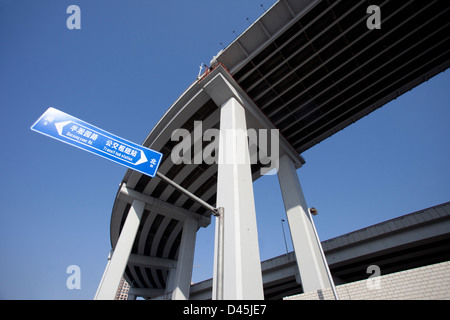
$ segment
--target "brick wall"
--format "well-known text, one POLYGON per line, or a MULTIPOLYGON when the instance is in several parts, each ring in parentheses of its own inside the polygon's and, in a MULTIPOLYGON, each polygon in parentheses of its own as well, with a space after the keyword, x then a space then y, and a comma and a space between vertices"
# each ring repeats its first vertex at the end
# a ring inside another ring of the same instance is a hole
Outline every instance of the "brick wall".
MULTIPOLYGON (((336 289, 340 300, 443 300, 441 299, 450 300, 450 261, 440 263, 381 276, 336 286, 336 289)), ((286 300, 330 300, 334 298, 331 288, 330 289, 296 295, 284 298, 286 300)))

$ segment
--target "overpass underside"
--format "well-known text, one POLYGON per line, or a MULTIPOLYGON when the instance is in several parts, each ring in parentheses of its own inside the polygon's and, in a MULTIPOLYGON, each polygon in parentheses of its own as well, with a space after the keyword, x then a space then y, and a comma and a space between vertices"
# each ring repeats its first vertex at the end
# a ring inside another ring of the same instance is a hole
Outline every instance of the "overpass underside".
MULTIPOLYGON (((381 274, 385 275, 443 262, 450 260, 450 202, 442 204, 405 215, 336 237, 322 242, 324 252, 336 285, 344 284, 367 279, 371 274, 367 268, 374 265, 380 268, 381 274)), ((264 285, 264 295, 266 300, 275 300, 304 292, 295 262, 295 255, 293 251, 288 254, 283 255, 261 262, 264 285)), ((206 280, 192 285, 189 298, 196 300, 211 300, 212 280, 206 280)), ((414 289, 420 291, 422 287, 414 289)))
MULTIPOLYGON (((247 48, 244 39, 232 49, 248 53, 245 64, 235 65, 231 56, 239 56, 234 52, 228 52, 217 59, 231 70, 236 80, 300 154, 304 151, 440 72, 449 67, 449 4, 445 1, 320 1, 289 26, 263 49, 251 54, 252 47, 247 48), (368 29, 366 22, 369 15, 365 14, 368 6, 378 4, 381 11, 381 29, 368 29)), ((295 1, 287 1, 286 5, 293 9, 295 1)), ((247 37, 263 37, 264 32, 258 34, 247 37)), ((256 25, 264 25, 264 18, 256 25)))
MULTIPOLYGON (((220 128, 220 105, 207 85, 219 72, 247 102, 246 112, 248 128, 279 128, 283 152, 289 154, 297 169, 304 161, 299 154, 449 67, 449 12, 450 2, 441 0, 429 1, 330 1, 311 1, 285 0, 278 2, 212 61, 214 70, 194 82, 170 108, 145 140, 144 145, 164 154, 159 171, 215 207, 217 196, 218 164, 194 163, 174 164, 171 158, 172 150, 178 142, 171 139, 172 131, 183 128, 194 134, 195 121, 202 121, 202 133, 211 128, 220 128), (381 29, 368 30, 366 22, 370 15, 366 13, 367 7, 374 4, 381 8, 381 29)), ((168 288, 170 270, 179 260, 183 232, 186 220, 195 216, 199 223, 196 228, 208 225, 211 213, 163 181, 128 170, 116 197, 111 218, 111 246, 115 248, 134 200, 139 199, 146 202, 124 275, 127 281, 145 297, 155 297, 172 291, 168 288)), ((259 178, 262 165, 259 161, 250 167, 253 180, 259 178)), ((193 160, 196 140, 192 138, 192 156, 193 160)), ((201 140, 201 151, 209 144, 201 140)))

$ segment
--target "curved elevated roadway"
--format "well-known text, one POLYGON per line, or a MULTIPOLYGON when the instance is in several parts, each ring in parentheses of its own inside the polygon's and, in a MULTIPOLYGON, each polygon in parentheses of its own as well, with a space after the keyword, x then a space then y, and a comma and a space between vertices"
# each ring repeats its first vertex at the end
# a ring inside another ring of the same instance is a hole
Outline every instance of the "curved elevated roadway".
MULTIPOLYGON (((301 153, 435 75, 449 67, 449 2, 440 0, 430 1, 379 1, 382 15, 382 29, 369 30, 366 25, 368 7, 373 1, 299 0, 283 0, 277 2, 211 62, 215 69, 194 82, 172 105, 146 138, 144 145, 165 154, 158 171, 214 206, 216 198, 217 165, 199 164, 173 164, 170 154, 177 141, 171 141, 171 134, 176 129, 194 130, 194 121, 202 121, 202 130, 219 127, 219 108, 205 85, 219 73, 238 84, 240 92, 250 101, 254 109, 248 111, 250 117, 280 130, 282 150, 293 155, 299 167, 302 163, 301 153)), ((177 261, 184 218, 188 216, 197 218, 201 227, 210 223, 210 213, 158 178, 151 178, 129 169, 123 179, 114 203, 110 228, 111 244, 114 249, 133 199, 143 199, 147 202, 124 277, 144 297, 155 297, 164 293, 168 280, 168 271, 177 261)), ((253 178, 258 179, 261 163, 252 165, 253 178)))

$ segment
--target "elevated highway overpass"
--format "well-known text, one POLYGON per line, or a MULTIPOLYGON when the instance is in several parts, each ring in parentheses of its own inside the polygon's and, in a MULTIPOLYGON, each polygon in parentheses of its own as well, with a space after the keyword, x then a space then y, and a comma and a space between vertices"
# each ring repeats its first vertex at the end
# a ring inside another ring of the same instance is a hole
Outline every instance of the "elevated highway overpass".
MULTIPOLYGON (((143 144, 164 154, 159 171, 213 206, 217 206, 218 165, 205 163, 175 164, 170 157, 177 142, 170 138, 175 129, 184 128, 194 135, 196 121, 202 121, 202 131, 221 127, 221 108, 229 97, 223 93, 229 92, 245 109, 246 128, 279 129, 280 157, 285 156, 295 169, 304 163, 303 152, 437 74, 447 69, 450 63, 449 22, 448 18, 450 3, 442 0, 428 1, 377 1, 381 11, 381 29, 368 29, 366 23, 369 16, 366 11, 373 1, 303 0, 279 0, 274 5, 211 61, 211 68, 189 86, 174 103, 151 131, 143 144)), ((110 230, 112 251, 116 248, 127 218, 137 212, 133 205, 138 201, 144 205, 140 213, 131 251, 121 259, 126 261, 125 278, 138 294, 149 299, 164 295, 170 298, 189 298, 190 278, 196 229, 209 225, 212 214, 180 192, 159 179, 128 170, 125 175, 116 196, 112 212, 110 230), (182 288, 181 292, 174 293, 174 287, 182 288)), ((250 166, 252 180, 257 180, 266 164, 259 161, 250 166)), ((200 144, 201 155, 205 153, 206 141, 192 141, 192 151, 200 144)))

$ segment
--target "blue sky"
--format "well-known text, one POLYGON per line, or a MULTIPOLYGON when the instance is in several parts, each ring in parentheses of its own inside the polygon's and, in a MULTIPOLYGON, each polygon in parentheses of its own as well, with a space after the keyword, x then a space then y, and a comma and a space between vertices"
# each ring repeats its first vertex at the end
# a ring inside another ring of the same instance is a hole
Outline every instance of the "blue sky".
MULTIPOLYGON (((3 113, 0 135, 2 149, 0 231, 0 299, 92 299, 103 272, 110 247, 109 226, 113 201, 127 168, 33 132, 29 128, 48 107, 54 107, 131 141, 141 143, 162 115, 196 77, 200 63, 207 62, 235 38, 233 31, 240 33, 262 13, 261 2, 267 10, 274 1, 205 0, 187 1, 164 1, 0 0, 0 105, 3 113), (73 3, 81 8, 81 30, 67 30, 67 7, 73 3), (68 290, 66 268, 77 264, 81 271, 81 289, 68 290)), ((315 219, 320 238, 324 240, 398 216, 449 201, 450 189, 449 147, 450 127, 450 75, 448 71, 437 76, 304 153, 306 164, 298 172, 308 205, 318 207, 319 215, 315 219)), ((277 176, 266 176, 254 183, 261 258, 266 259, 285 253, 281 222, 285 216, 277 176)), ((213 224, 198 232, 193 282, 211 277, 213 260, 213 224)))

